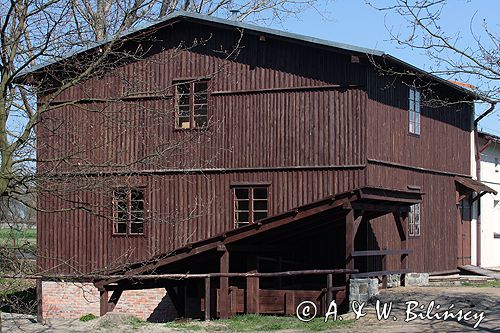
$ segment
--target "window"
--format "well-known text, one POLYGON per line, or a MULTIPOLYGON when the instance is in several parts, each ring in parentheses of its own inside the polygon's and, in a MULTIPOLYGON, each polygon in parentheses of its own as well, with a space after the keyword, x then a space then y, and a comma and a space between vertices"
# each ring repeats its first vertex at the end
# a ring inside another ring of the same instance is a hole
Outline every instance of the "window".
POLYGON ((408 232, 409 236, 420 236, 421 231, 420 228, 420 204, 417 204, 410 207, 410 210, 408 218, 408 226, 409 230, 408 232))
POLYGON ((409 88, 409 132, 415 134, 420 135, 420 110, 421 94, 419 90, 414 88, 409 88))
POLYGON ((116 188, 113 192, 113 213, 114 223, 113 234, 120 235, 140 235, 144 233, 144 189, 140 188, 116 188))
POLYGON ((234 194, 234 214, 235 228, 237 228, 257 221, 268 216, 268 194, 267 187, 259 186, 244 186, 233 188, 234 194))
POLYGON ((465 198, 460 201, 459 209, 460 208, 461 215, 462 221, 471 221, 471 209, 470 202, 468 198, 465 198))
POLYGON ((186 81, 179 81, 175 83, 176 92, 175 103, 175 127, 178 129, 190 129, 207 127, 208 121, 208 80, 201 81, 190 80, 186 81))

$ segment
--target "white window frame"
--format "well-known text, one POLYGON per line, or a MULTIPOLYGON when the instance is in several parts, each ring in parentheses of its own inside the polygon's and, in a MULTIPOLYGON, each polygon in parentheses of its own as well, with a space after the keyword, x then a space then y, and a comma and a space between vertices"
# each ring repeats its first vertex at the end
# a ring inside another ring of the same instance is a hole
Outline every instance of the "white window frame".
POLYGON ((411 87, 409 89, 409 108, 408 106, 409 114, 409 132, 415 135, 420 135, 421 131, 421 91, 415 88, 411 87))
POLYGON ((410 206, 410 210, 408 216, 408 235, 412 237, 417 237, 421 235, 421 203, 410 206))

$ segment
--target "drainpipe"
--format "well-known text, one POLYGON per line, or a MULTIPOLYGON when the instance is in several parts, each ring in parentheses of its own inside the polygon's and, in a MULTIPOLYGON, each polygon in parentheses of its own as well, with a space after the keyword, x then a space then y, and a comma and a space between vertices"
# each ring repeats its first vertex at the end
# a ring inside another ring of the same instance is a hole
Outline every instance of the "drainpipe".
MULTIPOLYGON (((476 168, 476 179, 481 182, 481 170, 480 163, 481 159, 480 154, 486 147, 479 148, 478 131, 478 122, 494 110, 496 102, 490 102, 490 107, 482 114, 476 119, 475 119, 473 124, 474 128, 474 140, 476 168)), ((477 199, 477 206, 476 233, 476 262, 477 266, 481 266, 481 227, 480 204, 480 196, 477 199)), ((479 192, 477 195, 479 196, 479 192)))

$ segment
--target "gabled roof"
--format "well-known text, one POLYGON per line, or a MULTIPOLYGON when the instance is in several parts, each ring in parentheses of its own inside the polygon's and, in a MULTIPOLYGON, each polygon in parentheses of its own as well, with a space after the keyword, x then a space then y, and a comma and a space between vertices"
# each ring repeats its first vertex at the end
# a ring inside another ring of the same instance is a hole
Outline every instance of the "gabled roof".
MULTIPOLYGON (((186 11, 177 11, 155 21, 126 30, 121 34, 120 38, 125 39, 130 38, 139 33, 147 31, 154 28, 159 28, 180 21, 185 21, 233 29, 242 29, 247 32, 253 32, 271 36, 293 42, 305 43, 313 47, 325 47, 355 53, 369 55, 375 57, 381 57, 395 64, 428 77, 452 88, 475 98, 479 98, 477 94, 470 90, 427 72, 393 56, 383 51, 346 44, 288 32, 284 31, 260 26, 238 21, 225 19, 186 11)), ((69 53, 61 57, 32 67, 16 75, 20 79, 30 74, 40 71, 44 68, 70 58, 98 48, 116 38, 116 36, 112 36, 69 53)))

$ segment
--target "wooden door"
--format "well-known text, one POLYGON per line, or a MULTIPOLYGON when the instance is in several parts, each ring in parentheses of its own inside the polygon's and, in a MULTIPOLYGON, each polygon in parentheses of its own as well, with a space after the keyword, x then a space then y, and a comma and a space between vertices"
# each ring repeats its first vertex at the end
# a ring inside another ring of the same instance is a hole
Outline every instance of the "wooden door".
POLYGON ((471 207, 469 198, 466 197, 458 202, 457 217, 458 226, 457 227, 457 251, 458 249, 457 258, 458 266, 471 264, 471 207))

